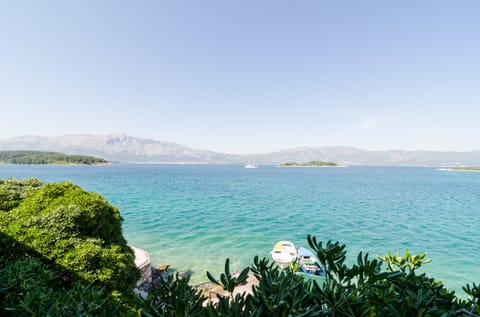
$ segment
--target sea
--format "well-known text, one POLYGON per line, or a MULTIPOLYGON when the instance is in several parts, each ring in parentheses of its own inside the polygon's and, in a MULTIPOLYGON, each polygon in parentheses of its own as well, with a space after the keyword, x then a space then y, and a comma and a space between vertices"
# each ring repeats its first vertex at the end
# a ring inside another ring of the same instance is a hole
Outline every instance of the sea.
POLYGON ((269 258, 272 247, 278 240, 289 240, 297 246, 308 247, 307 234, 313 235, 320 241, 337 241, 346 245, 348 265, 355 262, 359 252, 368 253, 371 258, 397 252, 401 255, 408 249, 412 254, 425 253, 432 262, 422 267, 422 272, 443 282, 446 287, 462 296, 462 285, 480 283, 480 267, 477 262, 480 254, 480 173, 442 170, 426 167, 377 167, 353 166, 341 168, 291 168, 264 166, 252 169, 231 165, 131 165, 114 164, 95 166, 0 165, 0 178, 24 179, 34 177, 47 182, 71 181, 88 191, 98 192, 120 210, 123 220, 123 233, 129 244, 149 251, 152 264, 169 264, 172 271, 192 271, 191 281, 195 284, 207 281, 206 271, 216 276, 223 272, 225 261, 229 257, 232 271, 240 270, 250 265, 256 255, 269 258))

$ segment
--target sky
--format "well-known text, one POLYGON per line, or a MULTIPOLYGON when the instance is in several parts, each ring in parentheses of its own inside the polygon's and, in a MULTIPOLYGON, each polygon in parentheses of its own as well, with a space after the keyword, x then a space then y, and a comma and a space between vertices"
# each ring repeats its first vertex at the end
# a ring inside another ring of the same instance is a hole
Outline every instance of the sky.
POLYGON ((244 0, 98 1, 47 1, 0 0, 0 138, 24 135, 110 134, 116 133, 182 144, 190 147, 227 153, 261 153, 303 146, 349 146, 371 150, 480 150, 480 0, 444 1, 440 0, 372 1, 353 0, 329 1, 244 0))

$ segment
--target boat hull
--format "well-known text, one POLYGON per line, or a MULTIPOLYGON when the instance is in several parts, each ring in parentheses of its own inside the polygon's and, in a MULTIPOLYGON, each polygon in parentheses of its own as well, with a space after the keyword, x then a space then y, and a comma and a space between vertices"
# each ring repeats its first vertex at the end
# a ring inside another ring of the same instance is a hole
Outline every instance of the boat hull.
POLYGON ((275 245, 271 252, 272 259, 282 268, 287 268, 293 262, 297 259, 297 252, 293 243, 289 241, 278 241, 275 245))
POLYGON ((299 264, 301 271, 302 271, 307 274, 313 275, 320 276, 324 275, 324 272, 319 263, 319 261, 317 257, 309 250, 302 247, 298 250, 298 258, 297 260, 299 264))

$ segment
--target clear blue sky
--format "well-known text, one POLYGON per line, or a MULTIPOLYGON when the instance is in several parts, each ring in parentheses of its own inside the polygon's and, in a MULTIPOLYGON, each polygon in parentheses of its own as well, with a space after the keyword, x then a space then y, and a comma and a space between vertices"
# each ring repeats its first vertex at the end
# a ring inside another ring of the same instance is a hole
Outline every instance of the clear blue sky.
POLYGON ((134 136, 174 142, 192 147, 230 153, 266 152, 300 146, 318 146, 341 145, 372 149, 480 150, 480 1, 382 1, 288 1, 278 0, 246 1, 181 1, 44 1, 0 0, 0 138, 21 135, 44 135, 124 133, 134 136))

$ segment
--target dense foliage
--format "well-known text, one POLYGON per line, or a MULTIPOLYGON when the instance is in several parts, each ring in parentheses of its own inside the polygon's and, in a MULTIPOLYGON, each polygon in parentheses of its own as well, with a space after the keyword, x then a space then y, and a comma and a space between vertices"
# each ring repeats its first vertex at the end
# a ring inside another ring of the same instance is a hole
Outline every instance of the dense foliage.
POLYGON ((44 184, 34 178, 24 181, 0 180, 0 316, 205 316, 210 317, 231 316, 243 317, 306 316, 480 316, 480 285, 468 285, 463 288, 469 297, 465 299, 458 297, 437 280, 417 270, 428 262, 425 254, 413 255, 407 250, 404 256, 389 253, 385 256, 372 259, 360 252, 354 264, 346 265, 346 247, 337 242, 319 243, 315 237, 308 236, 308 244, 317 256, 325 272, 325 277, 307 278, 294 272, 294 268, 283 270, 270 260, 255 258, 252 265, 237 274, 230 273, 230 262, 226 260, 224 272, 217 278, 207 273, 208 278, 223 289, 227 295, 220 295, 213 301, 189 283, 189 277, 171 276, 152 289, 145 300, 133 297, 132 290, 139 273, 133 264, 133 254, 122 238, 119 211, 97 194, 89 193, 70 183, 44 184), (244 283, 249 276, 257 278, 258 283, 250 294, 234 294, 236 287, 244 283))
POLYGON ((70 155, 61 153, 53 152, 31 151, 0 151, 0 163, 9 164, 80 164, 84 165, 103 164, 108 163, 107 161, 101 158, 91 156, 79 155, 70 155))
POLYGON ((5 261, 3 258, 0 262, 0 316, 108 316, 133 315, 133 310, 123 298, 113 297, 104 287, 97 287, 78 279, 67 285, 63 283, 61 273, 50 266, 45 264, 38 258, 30 258, 22 257, 15 260, 5 261))
POLYGON ((425 254, 413 255, 407 251, 404 257, 397 254, 390 254, 378 259, 370 259, 367 255, 359 254, 356 263, 350 266, 345 264, 346 256, 345 245, 328 241, 325 245, 314 238, 308 237, 309 245, 316 253, 326 273, 324 279, 307 279, 289 270, 280 270, 271 260, 255 258, 253 264, 249 269, 259 281, 252 294, 233 295, 233 285, 244 283, 246 270, 235 276, 229 273, 229 264, 227 259, 225 270, 218 279, 208 274, 212 282, 220 285, 231 295, 219 297, 219 301, 206 303, 207 298, 188 285, 188 281, 171 278, 150 294, 144 305, 143 316, 243 316, 247 317, 306 316, 430 316, 480 316, 480 286, 467 286, 463 289, 470 296, 467 300, 458 298, 438 281, 423 274, 417 273, 417 269, 427 262, 425 254), (386 264, 386 268, 382 270, 382 264, 386 264))
POLYGON ((334 167, 339 166, 338 164, 333 162, 316 161, 313 161, 309 162, 302 163, 294 162, 288 162, 280 165, 280 166, 285 167, 334 167))
POLYGON ((69 182, 46 184, 34 179, 24 181, 8 180, 0 180, 0 257, 2 276, 0 287, 2 303, 0 307, 8 307, 18 313, 32 310, 34 304, 54 310, 64 308, 69 299, 72 304, 80 297, 84 298, 81 311, 87 311, 90 304, 87 299, 90 295, 105 302, 100 310, 113 305, 104 295, 127 299, 133 297, 133 289, 139 277, 139 273, 135 266, 133 252, 126 244, 121 231, 121 219, 118 209, 112 206, 97 193, 90 193, 69 182), (34 280, 33 284, 28 279, 34 280))

